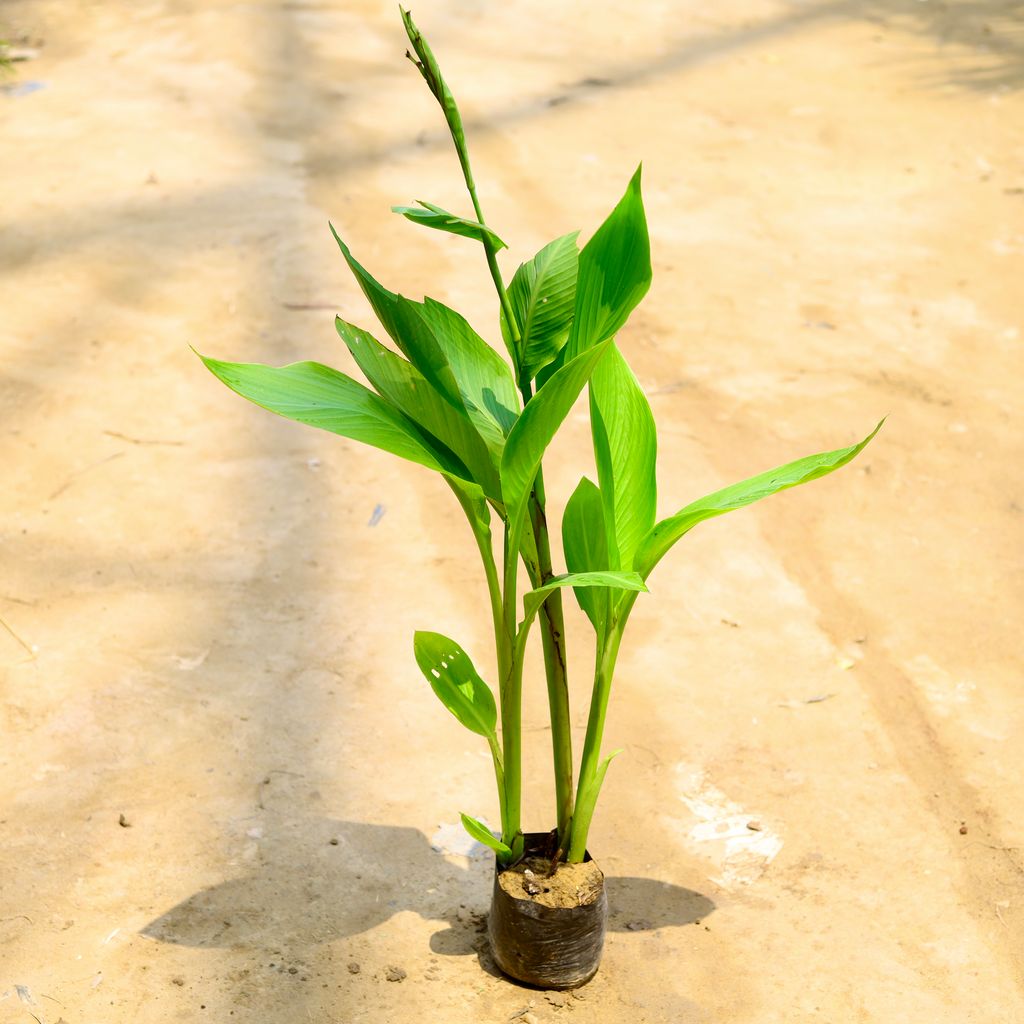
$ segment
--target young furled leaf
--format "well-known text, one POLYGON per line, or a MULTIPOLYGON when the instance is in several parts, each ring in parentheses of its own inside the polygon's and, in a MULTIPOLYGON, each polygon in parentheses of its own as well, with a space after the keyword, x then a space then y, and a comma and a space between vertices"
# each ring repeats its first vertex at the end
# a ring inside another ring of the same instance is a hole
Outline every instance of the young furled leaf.
POLYGON ((595 370, 590 382, 591 425, 604 514, 609 560, 606 564, 612 568, 627 570, 633 568, 633 556, 637 547, 653 526, 656 518, 656 428, 649 404, 640 386, 616 345, 613 341, 608 351, 595 370))
POLYGON ((751 504, 775 493, 824 476, 845 465, 858 455, 881 429, 884 418, 865 439, 853 446, 805 457, 717 491, 685 507, 675 515, 661 521, 651 530, 638 548, 634 561, 634 568, 646 579, 658 562, 676 542, 699 522, 751 504))
POLYGON ((651 279, 650 249, 648 232, 641 193, 641 169, 638 168, 619 203, 580 253, 574 316, 566 349, 566 358, 571 359, 586 349, 611 337, 622 327, 631 312, 647 292, 651 279))
MULTIPOLYGON (((557 239, 542 248, 533 259, 519 267, 508 288, 508 296, 519 329, 521 360, 525 375, 531 379, 554 359, 566 343, 574 311, 579 254, 576 241, 579 232, 573 232, 557 239)), ((507 325, 502 317, 502 328, 507 334, 507 325)))
POLYGON ((483 242, 487 240, 495 252, 508 247, 490 228, 476 221, 459 217, 438 206, 418 199, 419 207, 397 206, 392 207, 392 211, 401 215, 413 222, 432 228, 483 242))
POLYGON ((316 362, 300 362, 277 368, 259 364, 233 363, 200 356, 207 368, 232 390, 257 405, 279 415, 365 443, 463 480, 472 481, 472 474, 451 452, 431 443, 408 418, 384 399, 342 373, 316 362))
POLYGON ((476 671, 468 655, 453 641, 438 633, 417 631, 414 636, 414 652, 418 666, 440 700, 462 724, 476 734, 489 738, 494 738, 497 722, 497 710, 492 692, 476 671))

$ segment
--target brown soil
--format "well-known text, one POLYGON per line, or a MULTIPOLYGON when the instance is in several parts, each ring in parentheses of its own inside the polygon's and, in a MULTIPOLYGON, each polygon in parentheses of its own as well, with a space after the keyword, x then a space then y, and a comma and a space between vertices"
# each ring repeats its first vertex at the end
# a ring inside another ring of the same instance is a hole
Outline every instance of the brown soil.
POLYGON ((557 908, 568 908, 585 906, 593 903, 599 898, 605 878, 594 860, 578 864, 559 863, 554 874, 548 876, 550 862, 539 858, 528 857, 513 867, 499 874, 499 883, 504 891, 517 899, 525 899, 546 907, 557 908))
MULTIPOLYGON (((609 928, 601 972, 572 998, 528 992, 490 973, 482 922, 493 888, 493 860, 445 853, 434 835, 464 811, 497 820, 488 750, 440 707, 412 660, 412 630, 436 629, 456 639, 491 681, 486 597, 471 536, 450 493, 427 471, 250 408, 211 378, 191 352, 280 364, 307 357, 353 369, 332 327, 335 310, 372 330, 373 320, 326 227, 331 218, 358 258, 390 288, 451 303, 500 349, 494 294, 476 246, 394 217, 388 207, 422 198, 464 215, 468 207, 439 117, 405 51, 395 4, 366 0, 4 0, 0 36, 41 50, 0 93, 0 1017, 11 1024, 222 1024, 503 1024, 511 1020, 709 1024, 1017 1024, 1024 1019, 1024 813, 1020 804, 1024 351, 1024 52, 1019 4, 980 0, 724 0, 716 4, 606 0, 420 0, 414 7, 463 106, 485 213, 510 248, 499 255, 506 275, 553 236, 599 225, 642 158, 654 264, 652 291, 618 338, 659 420, 659 512, 795 457, 853 442, 887 412, 887 426, 857 462, 831 477, 697 527, 657 569, 626 634, 609 713, 606 749, 626 748, 607 774, 589 842, 608 878, 609 928)), ((543 668, 535 650, 525 682, 524 828, 551 829, 554 809, 543 668)), ((582 473, 594 473, 583 404, 549 454, 546 482, 555 519, 582 473)), ((577 755, 586 722, 590 628, 569 600, 566 617, 577 755)))

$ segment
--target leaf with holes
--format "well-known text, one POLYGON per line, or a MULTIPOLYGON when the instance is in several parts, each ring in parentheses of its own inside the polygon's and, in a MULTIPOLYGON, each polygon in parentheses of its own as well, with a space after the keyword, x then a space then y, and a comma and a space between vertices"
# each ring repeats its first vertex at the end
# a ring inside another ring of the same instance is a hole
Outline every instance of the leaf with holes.
POLYGON ((416 631, 414 638, 414 654, 418 665, 437 696, 445 706, 466 728, 484 737, 494 737, 497 721, 496 706, 492 692, 476 671, 468 655, 453 641, 439 633, 416 631))

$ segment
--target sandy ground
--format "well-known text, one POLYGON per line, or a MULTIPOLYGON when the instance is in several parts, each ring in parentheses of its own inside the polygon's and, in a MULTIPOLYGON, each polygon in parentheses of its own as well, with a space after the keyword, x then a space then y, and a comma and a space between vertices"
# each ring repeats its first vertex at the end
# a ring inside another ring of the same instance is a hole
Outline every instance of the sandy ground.
MULTIPOLYGON (((496 341, 494 300, 474 246, 396 219, 387 207, 419 197, 464 210, 456 165, 405 48, 393 3, 6 2, 0 10, 7 36, 45 40, 15 81, 44 87, 0 94, 0 465, 0 1021, 39 1022, 611 1022, 997 1024, 1024 1020, 1024 799, 1021 788, 1021 432, 1024 248, 1024 25, 1019 4, 729 0, 721 4, 427 0, 416 10, 466 111, 487 217, 512 246, 507 270, 558 233, 597 226, 642 158, 656 277, 649 297, 620 337, 661 423, 661 509, 667 513, 708 490, 799 455, 852 442, 888 413, 885 431, 851 469, 695 531, 654 576, 626 640, 607 740, 627 750, 610 771, 591 842, 610 880, 611 926, 602 973, 575 997, 528 991, 493 975, 480 943, 490 884, 488 860, 432 850, 460 809, 496 817, 486 752, 437 706, 410 656, 413 628, 443 630, 489 667, 484 593, 470 536, 448 491, 425 470, 260 413, 217 385, 189 351, 281 363, 305 356, 347 366, 331 324, 334 309, 371 319, 326 230, 330 216, 362 259, 392 287, 452 303, 496 341)), ((543 691, 536 661, 528 681, 527 827, 550 828, 552 813, 543 691)), ((582 408, 549 456, 551 503, 559 507, 591 460, 582 408)), ((576 719, 585 718, 587 631, 573 613, 576 719)))

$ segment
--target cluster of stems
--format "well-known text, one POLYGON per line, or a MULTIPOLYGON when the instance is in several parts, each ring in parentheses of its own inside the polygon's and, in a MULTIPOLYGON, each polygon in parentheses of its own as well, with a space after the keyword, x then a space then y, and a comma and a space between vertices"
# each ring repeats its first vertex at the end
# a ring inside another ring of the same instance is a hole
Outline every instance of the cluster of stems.
MULTIPOLYGON (((504 526, 503 571, 499 576, 489 527, 466 509, 483 562, 491 606, 498 667, 501 746, 491 745, 498 787, 503 841, 512 851, 512 859, 520 858, 523 846, 522 817, 522 701, 523 665, 529 621, 518 626, 518 564, 521 557, 533 589, 543 586, 554 577, 542 469, 537 469, 518 552, 509 548, 515 531, 500 508, 496 508, 504 526)), ((575 794, 563 603, 560 588, 551 592, 539 612, 549 704, 556 800, 557 859, 583 861, 591 816, 607 763, 600 764, 600 750, 609 690, 624 621, 632 602, 628 603, 620 623, 610 622, 604 637, 599 636, 593 694, 577 790, 575 794)), ((478 224, 488 227, 475 185, 459 109, 441 78, 427 44, 405 14, 407 28, 421 61, 413 59, 444 112, 478 224)), ((497 260, 497 247, 489 231, 480 238, 511 342, 508 347, 524 408, 534 396, 532 382, 525 368, 521 336, 497 260)))

